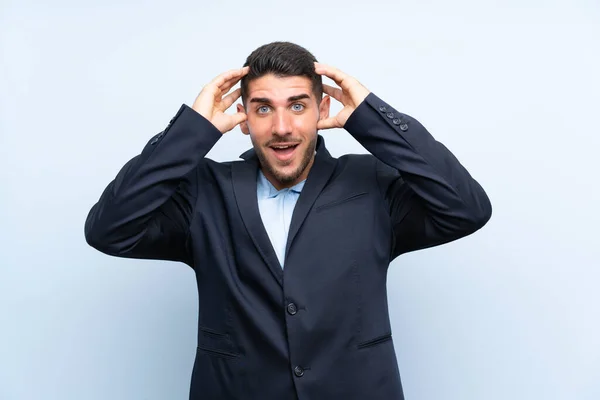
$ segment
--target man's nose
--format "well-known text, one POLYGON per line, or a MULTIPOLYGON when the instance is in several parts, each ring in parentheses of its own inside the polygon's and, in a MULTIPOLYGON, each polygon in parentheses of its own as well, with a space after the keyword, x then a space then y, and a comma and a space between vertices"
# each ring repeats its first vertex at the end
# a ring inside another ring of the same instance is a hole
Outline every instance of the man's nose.
POLYGON ((285 112, 276 112, 274 115, 272 131, 275 134, 281 135, 285 135, 291 133, 291 123, 289 115, 285 112))

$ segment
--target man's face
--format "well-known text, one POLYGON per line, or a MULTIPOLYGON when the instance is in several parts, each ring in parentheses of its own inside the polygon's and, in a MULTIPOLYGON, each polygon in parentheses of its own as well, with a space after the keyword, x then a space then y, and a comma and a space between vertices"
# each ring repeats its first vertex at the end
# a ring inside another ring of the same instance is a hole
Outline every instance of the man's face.
MULTIPOLYGON (((317 138, 317 123, 319 119, 327 118, 329 114, 329 95, 319 102, 313 92, 311 80, 303 76, 281 77, 269 74, 249 82, 246 101, 247 121, 240 126, 244 134, 250 134, 252 143, 261 164, 262 170, 269 181, 278 189, 292 186, 306 178, 313 162, 317 138)), ((242 106, 238 104, 238 111, 245 111, 242 106)))

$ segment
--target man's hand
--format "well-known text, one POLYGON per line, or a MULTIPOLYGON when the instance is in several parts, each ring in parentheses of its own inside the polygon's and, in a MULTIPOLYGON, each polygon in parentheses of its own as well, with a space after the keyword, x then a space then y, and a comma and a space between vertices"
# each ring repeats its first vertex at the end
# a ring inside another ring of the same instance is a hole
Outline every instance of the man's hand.
POLYGON ((237 89, 226 96, 227 92, 248 73, 250 67, 243 68, 229 71, 220 75, 215 78, 201 90, 192 107, 197 112, 208 120, 223 134, 231 130, 239 124, 245 121, 247 117, 245 113, 239 112, 229 115, 224 112, 241 96, 241 89, 237 89))
POLYGON ((354 78, 344 73, 338 69, 321 63, 315 63, 315 73, 326 76, 332 79, 341 89, 324 84, 323 85, 324 92, 340 102, 344 107, 337 115, 318 122, 317 129, 343 128, 346 122, 352 113, 368 95, 370 91, 354 78))

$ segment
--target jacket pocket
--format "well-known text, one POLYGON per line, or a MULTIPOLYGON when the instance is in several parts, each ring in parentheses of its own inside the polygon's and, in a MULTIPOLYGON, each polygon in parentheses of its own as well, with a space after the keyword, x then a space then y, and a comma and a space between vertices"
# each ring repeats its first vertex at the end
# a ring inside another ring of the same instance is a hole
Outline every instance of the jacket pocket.
POLYGON ((368 194, 367 192, 363 192, 359 193, 353 194, 345 198, 339 200, 335 200, 328 203, 316 206, 315 209, 316 212, 319 212, 325 209, 345 203, 351 201, 358 199, 368 194))
POLYGON ((392 335, 393 334, 390 333, 383 335, 367 341, 360 343, 357 345, 358 349, 362 349, 375 346, 384 343, 392 339, 392 335))
POLYGON ((210 355, 228 358, 234 358, 240 356, 229 334, 224 333, 208 328, 200 326, 199 329, 197 351, 206 353, 210 355))
POLYGON ((202 346, 198 345, 200 346, 197 346, 197 351, 202 353, 206 353, 206 354, 223 358, 236 358, 240 355, 237 353, 233 353, 226 351, 218 349, 210 348, 202 346))
POLYGON ((229 335, 228 335, 224 333, 218 332, 212 329, 200 326, 199 330, 203 337, 204 336, 211 338, 221 338, 228 339, 229 335))

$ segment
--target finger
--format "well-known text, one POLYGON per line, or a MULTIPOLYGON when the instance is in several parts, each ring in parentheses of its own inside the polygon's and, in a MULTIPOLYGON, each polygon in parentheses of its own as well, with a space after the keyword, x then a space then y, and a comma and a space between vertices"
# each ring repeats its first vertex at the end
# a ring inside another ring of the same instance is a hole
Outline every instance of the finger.
POLYGON ((325 129, 338 128, 340 127, 335 117, 331 117, 326 119, 318 121, 317 125, 317 129, 325 129))
POLYGON ((241 95, 241 88, 239 88, 232 92, 222 99, 220 109, 223 111, 227 110, 241 95))
POLYGON ((243 74, 241 77, 235 77, 230 79, 223 84, 219 89, 219 91, 218 95, 224 95, 243 78, 243 74))
POLYGON ((215 98, 220 98, 229 92, 230 89, 234 86, 240 81, 242 77, 235 77, 225 82, 221 87, 216 89, 215 92, 215 98))
POLYGON ((234 127, 243 122, 246 121, 247 117, 247 114, 242 112, 238 112, 232 115, 232 119, 235 123, 234 127))
POLYGON ((245 113, 238 112, 236 113, 228 116, 228 121, 226 131, 230 131, 238 125, 245 121, 247 117, 245 113))
POLYGON ((341 89, 333 87, 329 85, 325 84, 323 84, 323 91, 327 94, 334 98, 342 104, 342 100, 343 92, 341 89))
POLYGON ((248 67, 243 67, 243 68, 231 70, 222 74, 212 81, 219 87, 225 83, 231 80, 235 80, 240 79, 248 73, 250 68, 248 67))
POLYGON ((218 76, 212 80, 209 84, 215 86, 216 88, 220 88, 226 83, 232 80, 236 82, 239 80, 249 72, 249 67, 244 67, 244 68, 232 70, 226 72, 218 76))
POLYGON ((224 134, 230 131, 238 125, 246 120, 246 114, 237 112, 239 113, 231 114, 233 115, 220 114, 218 119, 212 120, 211 121, 214 125, 220 132, 224 134))
POLYGON ((317 74, 324 75, 332 79, 339 86, 343 88, 343 82, 349 78, 349 76, 338 69, 334 67, 324 64, 319 63, 315 63, 315 71, 317 74))

